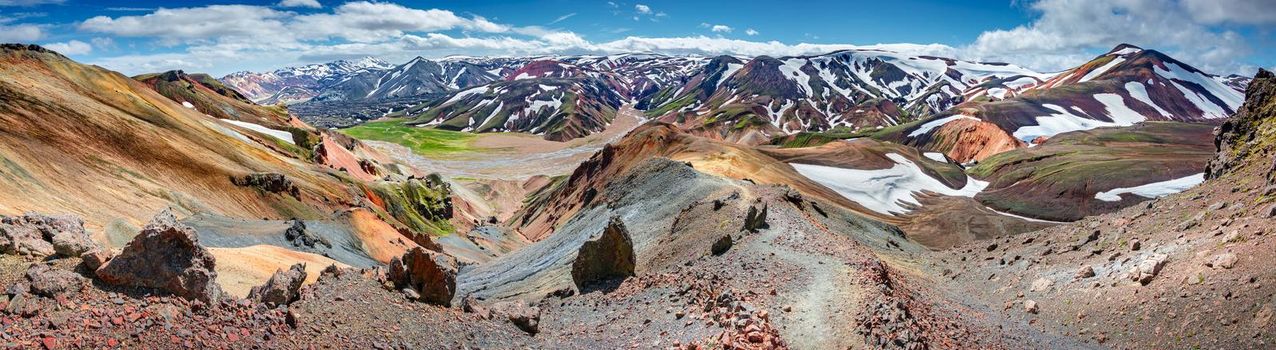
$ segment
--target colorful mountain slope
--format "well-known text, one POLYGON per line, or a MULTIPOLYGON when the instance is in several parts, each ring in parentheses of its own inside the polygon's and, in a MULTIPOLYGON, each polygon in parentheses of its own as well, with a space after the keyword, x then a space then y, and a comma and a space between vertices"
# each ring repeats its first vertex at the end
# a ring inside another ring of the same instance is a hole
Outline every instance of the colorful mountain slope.
POLYGON ((1103 128, 1060 134, 1035 147, 1018 149, 988 157, 970 170, 972 175, 990 183, 989 187, 974 198, 994 209, 1024 216, 1055 221, 1075 221, 1083 217, 1110 212, 1151 199, 1151 194, 1119 190, 1201 175, 1206 162, 1214 155, 1211 139, 1212 125, 1171 122, 1148 122, 1126 127, 1103 128))

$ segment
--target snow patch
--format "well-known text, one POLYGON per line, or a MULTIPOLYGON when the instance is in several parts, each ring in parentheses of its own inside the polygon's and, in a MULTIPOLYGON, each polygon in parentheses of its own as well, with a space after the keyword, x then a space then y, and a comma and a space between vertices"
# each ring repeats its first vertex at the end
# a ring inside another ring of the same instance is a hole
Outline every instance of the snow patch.
POLYGON ((922 125, 909 134, 908 137, 915 137, 929 133, 935 128, 956 120, 963 119, 979 120, 979 119, 971 116, 963 115, 955 115, 928 122, 922 125))
POLYGON ((194 105, 189 102, 185 101, 182 101, 182 105, 186 108, 190 109, 194 109, 195 107, 194 105))
POLYGON ((290 132, 272 129, 266 127, 258 124, 246 122, 227 119, 220 119, 223 121, 231 124, 240 127, 254 131, 280 139, 291 144, 295 144, 292 134, 290 132))
POLYGON ((939 180, 926 175, 918 165, 901 155, 892 153, 885 155, 896 163, 892 168, 877 170, 861 170, 795 163, 791 164, 800 174, 829 188, 846 198, 876 212, 888 215, 910 212, 903 204, 920 205, 914 196, 915 193, 927 191, 949 196, 957 196, 972 197, 988 186, 988 182, 981 181, 968 177, 965 187, 958 189, 952 189, 939 180))
POLYGON ((1122 97, 1116 94, 1097 94, 1093 97, 1104 105, 1111 122, 1096 120, 1074 114, 1060 106, 1051 104, 1043 104, 1042 106, 1055 112, 1050 115, 1035 117, 1037 125, 1021 127, 1014 131, 1013 136, 1021 140, 1028 142, 1040 136, 1050 137, 1062 133, 1074 131, 1094 129, 1100 127, 1127 126, 1147 120, 1144 116, 1126 106, 1122 97))
POLYGON ((935 152, 923 152, 923 156, 941 163, 948 163, 948 159, 946 157, 943 153, 935 152))
POLYGON ((1096 193, 1094 198, 1102 201, 1113 202, 1122 200, 1121 194, 1127 193, 1136 195, 1147 198, 1157 198, 1181 192, 1205 181, 1203 172, 1185 177, 1158 182, 1151 183, 1139 186, 1126 188, 1118 188, 1107 191, 1096 193))

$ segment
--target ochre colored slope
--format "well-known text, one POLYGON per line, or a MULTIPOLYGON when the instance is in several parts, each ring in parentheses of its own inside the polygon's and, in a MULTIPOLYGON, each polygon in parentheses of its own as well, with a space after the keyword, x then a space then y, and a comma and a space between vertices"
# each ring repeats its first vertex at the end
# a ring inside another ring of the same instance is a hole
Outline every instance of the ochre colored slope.
POLYGON ((0 50, 0 158, 0 213, 13 214, 28 211, 78 214, 93 228, 98 229, 118 218, 138 226, 163 207, 173 206, 187 212, 209 212, 238 217, 315 217, 353 199, 343 184, 302 159, 296 159, 254 143, 245 142, 229 128, 197 111, 188 109, 131 78, 97 67, 78 64, 57 54, 39 49, 8 46, 0 50), (233 185, 229 178, 257 172, 271 172, 285 174, 300 190, 298 198, 233 185))

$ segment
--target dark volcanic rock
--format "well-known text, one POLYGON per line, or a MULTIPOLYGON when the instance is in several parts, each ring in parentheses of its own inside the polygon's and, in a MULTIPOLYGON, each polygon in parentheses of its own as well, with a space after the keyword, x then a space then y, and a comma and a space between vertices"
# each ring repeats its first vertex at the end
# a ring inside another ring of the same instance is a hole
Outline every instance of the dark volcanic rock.
POLYGON ((759 230, 768 228, 767 217, 768 206, 764 203, 759 211, 758 207, 751 206, 747 213, 744 225, 741 230, 757 233, 759 230))
POLYGON ((396 290, 404 288, 411 288, 419 292, 421 301, 438 305, 449 306, 456 290, 457 261, 449 256, 417 247, 409 251, 402 256, 392 259, 390 263, 387 278, 394 283, 396 290))
POLYGON ((1276 75, 1269 71, 1260 69, 1247 89, 1245 102, 1233 116, 1216 129, 1215 137, 1216 156, 1207 164, 1205 172, 1207 179, 1218 178, 1239 164, 1241 160, 1251 151, 1252 141, 1257 137, 1260 127, 1265 123, 1264 119, 1276 113, 1276 75))
POLYGON ((31 213, 22 216, 4 217, 0 222, 0 253, 42 257, 56 254, 68 257, 74 257, 97 247, 85 231, 83 221, 77 217, 71 216, 48 216, 31 213))
POLYGON ((632 240, 625 226, 619 217, 613 216, 600 237, 583 243, 573 264, 571 274, 574 282, 580 290, 589 285, 602 281, 635 276, 635 257, 632 240))
POLYGON ((307 230, 304 221, 297 219, 293 219, 290 227, 285 232, 285 239, 295 246, 302 247, 314 248, 319 245, 329 248, 332 247, 331 243, 323 237, 313 233, 307 230))
POLYGON ((298 299, 300 295, 299 291, 307 275, 304 264, 299 263, 291 266, 287 271, 281 270, 276 271, 272 276, 264 285, 253 287, 250 292, 248 298, 256 302, 262 303, 273 306, 286 305, 298 299))
POLYGON ((251 187, 264 192, 287 194, 295 197, 299 197, 299 190, 292 182, 292 181, 282 174, 274 173, 253 173, 241 176, 232 176, 230 179, 233 184, 243 187, 251 187))
POLYGON ((723 236, 714 243, 711 248, 711 253, 714 255, 721 255, 725 253, 732 247, 733 243, 733 238, 729 234, 723 236))
POLYGON ((223 295, 220 286, 216 283, 215 260, 211 253, 199 244, 195 230, 181 223, 167 210, 160 213, 131 241, 126 245, 122 252, 97 271, 98 277, 109 284, 162 289, 184 298, 205 301, 217 300, 223 295))

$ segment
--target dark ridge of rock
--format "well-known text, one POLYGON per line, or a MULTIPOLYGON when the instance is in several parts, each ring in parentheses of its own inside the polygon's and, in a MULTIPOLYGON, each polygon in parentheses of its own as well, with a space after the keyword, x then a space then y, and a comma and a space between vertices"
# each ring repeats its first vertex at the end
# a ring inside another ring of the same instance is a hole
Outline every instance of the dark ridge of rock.
POLYGON ((298 199, 300 195, 298 187, 289 179, 284 175, 276 173, 253 173, 240 176, 231 176, 230 181, 237 186, 254 188, 260 191, 271 193, 287 194, 298 199))
POLYGON ((768 204, 763 204, 760 211, 754 206, 750 207, 747 213, 744 225, 741 230, 755 233, 759 230, 768 228, 767 218, 768 204))
POLYGON ((608 225, 599 237, 583 243, 579 250, 576 258, 573 262, 571 275, 578 289, 583 290, 587 287, 604 281, 635 276, 635 269, 636 261, 632 240, 625 226, 618 216, 612 216, 608 225))
POLYGON ((69 291, 82 289, 85 285, 85 278, 71 271, 55 268, 49 265, 42 263, 38 263, 30 266, 26 271, 25 276, 29 282, 29 287, 31 292, 40 296, 51 297, 69 291))
POLYGON ((325 238, 307 230, 304 221, 299 219, 293 219, 290 227, 285 232, 285 239, 289 241, 293 246, 302 247, 315 248, 317 244, 327 248, 332 248, 332 244, 325 238))
POLYGON ((304 264, 299 263, 291 266, 287 271, 281 270, 277 270, 267 282, 260 286, 253 287, 250 292, 248 298, 256 302, 274 306, 287 305, 299 299, 301 286, 307 276, 304 264))
POLYGON ((1256 144, 1252 142, 1258 135, 1258 131, 1263 124, 1276 122, 1272 120, 1276 115, 1276 76, 1271 72, 1261 68, 1247 88, 1245 102, 1232 117, 1216 129, 1214 142, 1217 152, 1215 158, 1209 161, 1205 169, 1206 179, 1214 179, 1220 177, 1231 169, 1243 163, 1242 159, 1255 150, 1251 149, 1254 145, 1272 147, 1267 143, 1260 143, 1256 144))
POLYGON ((49 216, 32 213, 28 213, 21 216, 4 217, 0 222, 0 252, 7 254, 12 254, 37 257, 56 255, 67 257, 76 257, 90 250, 97 248, 97 244, 90 238, 84 228, 84 223, 80 218, 68 215, 62 216, 49 216))
POLYGON ((195 230, 179 222, 170 211, 164 209, 136 237, 125 246, 122 252, 97 271, 97 276, 108 284, 161 289, 183 298, 208 302, 222 298, 222 291, 216 281, 215 260, 212 254, 200 245, 195 230))
POLYGON ((392 258, 386 278, 393 283, 396 290, 410 288, 420 293, 420 301, 438 305, 450 306, 456 291, 456 278, 458 271, 456 260, 449 256, 417 247, 405 253, 402 257, 392 258))

